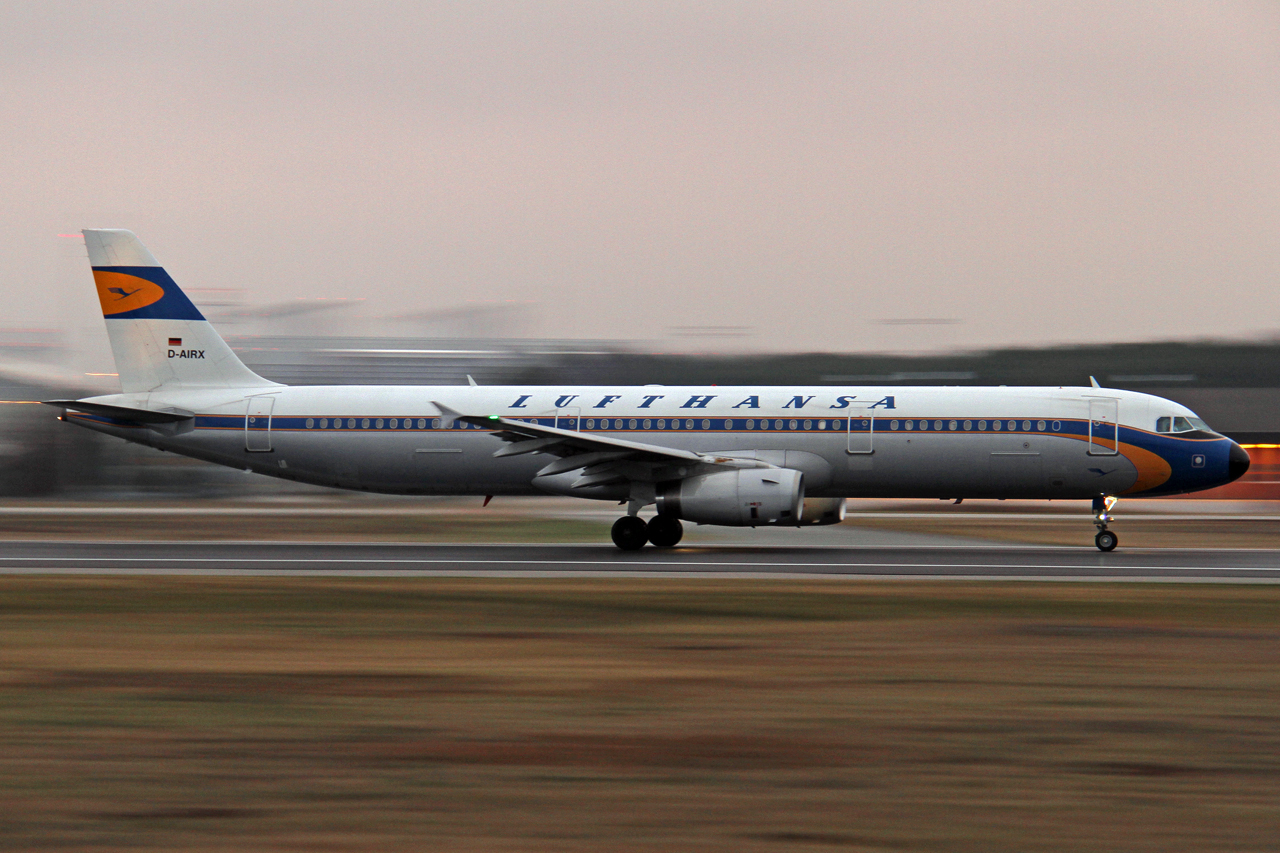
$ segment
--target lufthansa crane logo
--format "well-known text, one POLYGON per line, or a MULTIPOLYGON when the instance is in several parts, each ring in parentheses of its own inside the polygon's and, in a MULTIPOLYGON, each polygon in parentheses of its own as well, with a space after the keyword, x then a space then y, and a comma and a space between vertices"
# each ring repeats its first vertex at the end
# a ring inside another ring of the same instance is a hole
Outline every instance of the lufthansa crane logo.
POLYGON ((111 317, 144 308, 161 300, 165 295, 165 291, 160 285, 135 275, 108 270, 94 270, 94 276, 104 316, 111 317))

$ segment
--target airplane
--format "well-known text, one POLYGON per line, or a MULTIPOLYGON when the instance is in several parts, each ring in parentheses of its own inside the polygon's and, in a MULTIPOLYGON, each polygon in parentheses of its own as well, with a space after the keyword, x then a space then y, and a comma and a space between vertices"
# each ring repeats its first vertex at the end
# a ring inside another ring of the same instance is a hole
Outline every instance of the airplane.
POLYGON ((1036 499, 1091 501, 1096 547, 1106 553, 1118 546, 1111 511, 1119 496, 1162 496, 1213 488, 1240 478, 1251 464, 1247 452, 1178 403, 1148 394, 1098 387, 1034 387, 660 386, 287 386, 264 379, 245 366, 132 231, 88 228, 83 233, 121 385, 121 393, 47 403, 62 409, 62 420, 118 438, 226 466, 320 486, 392 494, 489 496, 549 494, 626 503, 626 513, 613 524, 611 539, 622 550, 676 546, 686 523, 752 527, 829 525, 843 521, 847 498, 1036 499), (656 511, 646 522, 639 513, 652 505, 656 511))

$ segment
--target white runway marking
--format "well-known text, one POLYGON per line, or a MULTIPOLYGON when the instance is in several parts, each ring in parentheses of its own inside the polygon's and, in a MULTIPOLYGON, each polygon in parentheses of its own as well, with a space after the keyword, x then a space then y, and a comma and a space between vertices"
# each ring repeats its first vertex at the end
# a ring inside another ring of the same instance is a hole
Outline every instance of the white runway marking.
POLYGON ((267 577, 323 577, 658 578, 836 580, 878 579, 925 580, 1280 583, 1280 552, 1185 549, 1101 554, 1091 549, 1022 550, 1012 548, 900 549, 859 549, 730 547, 695 547, 627 554, 609 548, 578 545, 543 546, 394 544, 242 543, 12 542, 0 544, 0 575, 109 575, 267 577))
MULTIPOLYGON (((389 562, 419 565, 481 565, 624 566, 656 566, 671 565, 686 568, 692 566, 719 567, 880 568, 959 569, 983 567, 983 563, 838 562, 673 560, 669 562, 654 560, 570 560, 442 558, 397 558, 390 560, 383 558, 270 558, 245 555, 233 558, 211 557, 90 557, 25 556, 0 557, 2 562, 80 562, 201 563, 338 564, 384 564, 389 562)), ((1037 569, 1066 570, 1111 569, 1140 569, 1144 571, 1280 571, 1280 567, 1160 565, 1106 566, 1085 564, 1009 563, 998 568, 1030 570, 1037 569)))
POLYGON ((869 580, 890 581, 948 581, 1090 583, 1169 583, 1280 584, 1280 577, 1268 578, 1189 576, 1070 575, 928 574, 830 572, 826 573, 765 571, 761 572, 678 571, 532 570, 360 569, 278 569, 200 568, 182 569, 85 567, 33 568, 0 568, 0 575, 20 576, 35 575, 79 576, 226 577, 283 577, 392 579, 396 578, 607 579, 788 580, 831 581, 869 580))

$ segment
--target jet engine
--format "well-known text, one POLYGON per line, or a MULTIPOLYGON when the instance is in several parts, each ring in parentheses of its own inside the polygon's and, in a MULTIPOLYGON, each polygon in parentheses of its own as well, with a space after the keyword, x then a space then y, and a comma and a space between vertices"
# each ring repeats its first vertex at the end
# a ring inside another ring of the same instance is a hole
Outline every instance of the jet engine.
POLYGON ((771 526, 822 526, 842 523, 845 517, 845 498, 810 498, 806 497, 803 501, 802 513, 798 523, 794 520, 784 518, 771 526))
POLYGON ((744 469, 714 473, 658 484, 656 492, 658 514, 700 523, 733 526, 751 526, 795 523, 799 520, 804 498, 803 475, 800 471, 780 468, 744 469))

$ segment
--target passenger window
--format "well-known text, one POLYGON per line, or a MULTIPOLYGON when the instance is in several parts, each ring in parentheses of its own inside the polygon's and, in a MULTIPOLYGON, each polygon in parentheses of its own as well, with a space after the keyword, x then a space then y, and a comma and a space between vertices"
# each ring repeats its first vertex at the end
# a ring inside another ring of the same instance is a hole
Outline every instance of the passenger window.
POLYGON ((1156 433, 1167 433, 1171 432, 1171 417, 1161 417, 1157 419, 1156 426, 1156 433))

